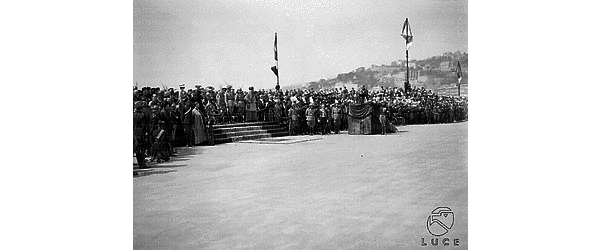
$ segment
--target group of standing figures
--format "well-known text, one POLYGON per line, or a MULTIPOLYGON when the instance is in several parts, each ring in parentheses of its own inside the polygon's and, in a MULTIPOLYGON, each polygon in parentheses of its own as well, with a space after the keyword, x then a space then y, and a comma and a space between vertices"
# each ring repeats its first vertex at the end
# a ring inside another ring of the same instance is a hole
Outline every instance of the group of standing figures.
POLYGON ((287 112, 287 116, 289 123, 289 131, 290 135, 313 135, 319 133, 323 135, 331 133, 337 134, 342 130, 347 130, 348 110, 348 106, 344 104, 341 105, 337 103, 330 105, 323 103, 319 106, 315 104, 311 104, 293 103, 287 112))

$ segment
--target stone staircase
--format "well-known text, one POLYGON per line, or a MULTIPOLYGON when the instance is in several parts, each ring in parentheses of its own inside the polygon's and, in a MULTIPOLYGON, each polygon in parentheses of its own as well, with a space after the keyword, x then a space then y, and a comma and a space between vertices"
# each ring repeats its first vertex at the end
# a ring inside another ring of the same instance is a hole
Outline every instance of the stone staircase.
POLYGON ((214 141, 215 145, 218 144, 233 142, 247 140, 253 140, 270 137, 275 137, 288 136, 287 126, 277 124, 273 122, 250 122, 248 123, 242 123, 230 124, 216 125, 213 127, 214 141))

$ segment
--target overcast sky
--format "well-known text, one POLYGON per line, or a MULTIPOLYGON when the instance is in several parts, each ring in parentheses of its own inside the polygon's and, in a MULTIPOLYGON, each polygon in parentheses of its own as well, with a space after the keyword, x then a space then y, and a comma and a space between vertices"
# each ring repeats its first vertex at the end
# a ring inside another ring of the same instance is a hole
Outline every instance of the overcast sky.
POLYGON ((140 86, 174 86, 185 82, 189 88, 195 84, 219 86, 229 84, 239 87, 273 88, 276 83, 276 78, 269 68, 274 65, 273 48, 274 32, 278 33, 280 80, 281 86, 301 83, 334 77, 339 73, 348 72, 362 66, 368 67, 374 64, 388 64, 392 61, 405 59, 405 43, 401 35, 403 20, 408 17, 415 38, 410 51, 410 59, 421 59, 451 51, 468 52, 467 0, 326 0, 319 1, 275 0, 180 0, 176 1, 154 0, 133 0, 133 84, 138 81, 140 86))

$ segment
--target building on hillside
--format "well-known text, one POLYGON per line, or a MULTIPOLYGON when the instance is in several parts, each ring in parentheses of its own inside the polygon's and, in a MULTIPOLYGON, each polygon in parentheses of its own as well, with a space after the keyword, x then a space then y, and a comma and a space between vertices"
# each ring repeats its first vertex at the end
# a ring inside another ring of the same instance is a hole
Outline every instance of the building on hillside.
POLYGON ((399 65, 395 66, 391 66, 384 65, 380 66, 376 66, 370 69, 373 71, 375 71, 386 74, 390 74, 395 71, 402 71, 403 67, 399 65))
POLYGON ((441 62, 439 68, 442 71, 450 71, 454 70, 453 66, 454 66, 452 62, 450 61, 443 61, 445 62, 441 62))

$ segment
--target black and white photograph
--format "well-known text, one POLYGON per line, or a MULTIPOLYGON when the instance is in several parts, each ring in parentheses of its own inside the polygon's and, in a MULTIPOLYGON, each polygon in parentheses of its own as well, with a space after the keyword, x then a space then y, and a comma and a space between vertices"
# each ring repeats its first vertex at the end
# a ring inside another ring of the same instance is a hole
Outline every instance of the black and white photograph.
POLYGON ((254 1, 232 0, 203 1, 185 0, 173 1, 133 0, 133 249, 408 249, 437 247, 468 249, 468 11, 467 1, 354 1, 254 1))

